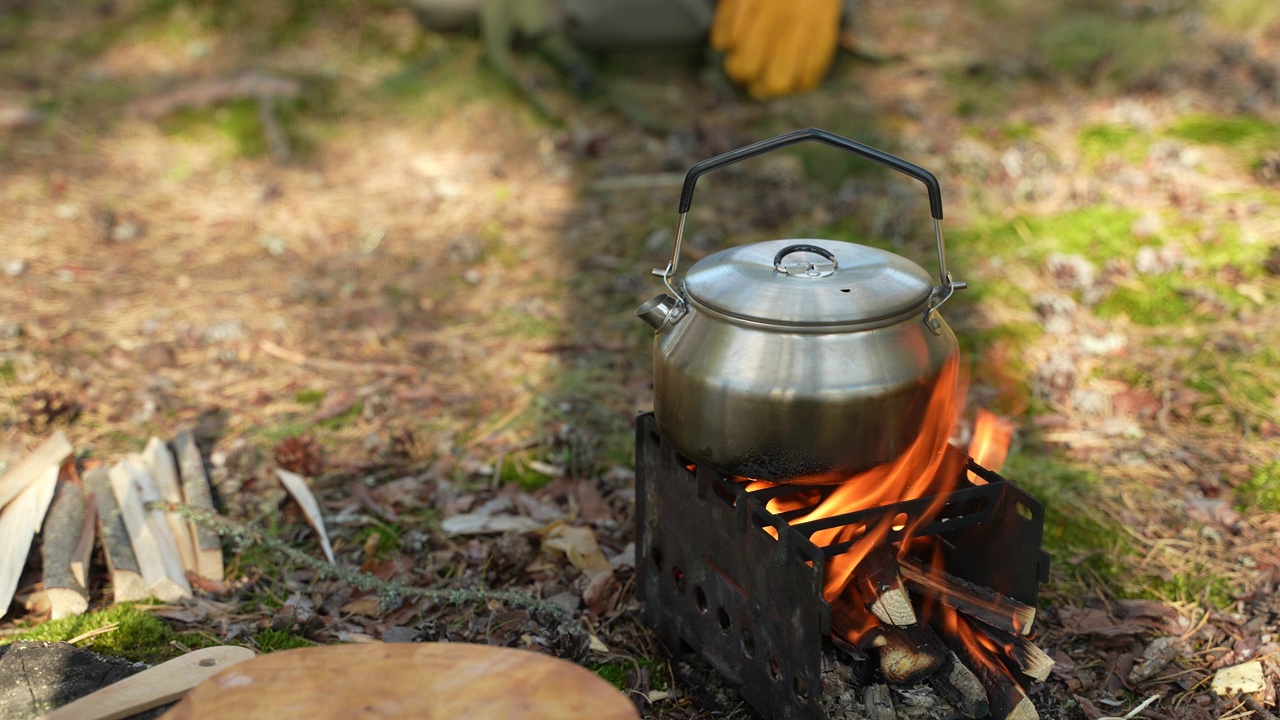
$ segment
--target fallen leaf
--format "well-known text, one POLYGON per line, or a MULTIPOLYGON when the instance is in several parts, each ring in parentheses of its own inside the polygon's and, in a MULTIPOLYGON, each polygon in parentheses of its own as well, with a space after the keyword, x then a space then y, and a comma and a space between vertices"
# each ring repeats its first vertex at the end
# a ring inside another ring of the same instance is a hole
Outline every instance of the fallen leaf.
POLYGON ((502 515, 495 516, 477 513, 456 515, 442 521, 441 528, 447 535, 470 535, 511 532, 523 533, 536 531, 542 528, 542 524, 530 518, 518 516, 502 515))
POLYGON ((599 653, 609 653, 610 649, 594 634, 590 634, 589 639, 589 650, 599 653))
POLYGON ((591 614, 598 617, 610 611, 615 607, 619 597, 621 588, 612 571, 598 573, 583 592, 583 601, 591 614))
POLYGON ((646 696, 649 702, 656 702, 667 699, 671 696, 667 691, 654 690, 650 690, 646 696))
POLYGON ((1102 610, 1093 608, 1075 608, 1068 607, 1059 609, 1059 615, 1065 630, 1070 634, 1110 637, 1134 635, 1141 634, 1149 629, 1148 625, 1132 621, 1118 621, 1102 610))
POLYGON ((375 595, 371 595, 350 601, 341 607, 341 612, 350 615, 358 615, 375 618, 380 616, 381 601, 379 597, 375 595))
POLYGON ((571 564, 580 569, 590 578, 605 572, 612 573, 612 567, 599 548, 594 530, 587 527, 578 527, 559 524, 553 526, 544 537, 543 548, 563 552, 571 564))
POLYGON ((1213 692, 1223 697, 1233 697, 1239 694, 1260 692, 1266 688, 1266 683, 1261 662, 1257 660, 1220 669, 1215 673, 1211 685, 1213 692))
POLYGON ((579 480, 574 487, 574 496, 578 504, 580 517, 585 521, 592 524, 597 524, 604 521, 615 520, 614 515, 606 503, 592 480, 579 480))

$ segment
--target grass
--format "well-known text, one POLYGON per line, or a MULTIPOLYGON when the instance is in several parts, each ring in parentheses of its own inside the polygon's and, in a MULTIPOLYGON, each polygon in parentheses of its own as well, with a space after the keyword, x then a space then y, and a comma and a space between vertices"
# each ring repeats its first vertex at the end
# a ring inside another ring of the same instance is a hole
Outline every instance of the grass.
POLYGON ((92 631, 114 625, 115 628, 75 644, 79 647, 103 654, 151 664, 162 662, 182 654, 187 650, 214 644, 205 634, 192 632, 179 632, 155 615, 129 603, 82 615, 47 622, 26 632, 0 639, 0 644, 22 641, 66 642, 92 631))
POLYGON ((1145 157, 1150 145, 1150 138, 1149 134, 1130 126, 1115 124, 1100 124, 1083 128, 1078 136, 1081 153, 1086 162, 1096 164, 1110 157, 1116 157, 1132 163, 1137 163, 1145 157))

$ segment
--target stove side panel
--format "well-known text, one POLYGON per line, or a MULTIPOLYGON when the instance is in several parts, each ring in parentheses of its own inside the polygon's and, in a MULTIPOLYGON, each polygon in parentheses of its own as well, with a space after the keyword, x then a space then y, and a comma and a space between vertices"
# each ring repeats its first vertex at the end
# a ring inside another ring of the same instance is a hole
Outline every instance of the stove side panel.
POLYGON ((819 705, 821 647, 829 626, 829 610, 821 598, 822 557, 811 547, 791 541, 797 534, 784 531, 779 542, 760 528, 767 514, 761 506, 708 470, 691 474, 657 432, 651 414, 640 417, 637 430, 637 576, 646 622, 658 631, 664 644, 674 653, 686 648, 699 653, 739 690, 743 697, 764 717, 785 720, 817 720, 824 717, 819 705))

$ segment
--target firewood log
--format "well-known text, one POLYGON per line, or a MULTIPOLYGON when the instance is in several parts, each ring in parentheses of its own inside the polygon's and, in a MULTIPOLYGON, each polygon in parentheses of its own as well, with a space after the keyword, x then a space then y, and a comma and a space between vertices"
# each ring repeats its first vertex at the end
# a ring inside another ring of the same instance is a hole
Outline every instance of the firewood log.
MULTIPOLYGON (((184 498, 188 504, 211 513, 215 510, 213 502, 209 476, 203 462, 192 431, 186 430, 175 436, 173 444, 179 467, 184 498)), ((211 529, 189 523, 188 529, 193 541, 193 547, 196 557, 196 572, 202 577, 219 582, 224 580, 224 570, 221 537, 211 529)))
POLYGON ((904 626, 914 625, 917 620, 910 598, 899 576, 898 564, 894 557, 891 547, 881 545, 869 552, 858 564, 850 581, 855 590, 867 603, 867 607, 881 622, 889 625, 904 626))
POLYGON ((898 559, 901 572, 907 583, 916 592, 937 600, 991 626, 1018 635, 1025 635, 1029 633, 1035 618, 1035 609, 994 591, 918 562, 906 555, 898 559))
POLYGON ((67 480, 57 483, 55 494, 43 527, 41 549, 43 569, 43 592, 51 607, 51 619, 55 620, 84 613, 88 606, 89 593, 83 582, 72 572, 72 564, 81 548, 87 510, 83 489, 79 483, 67 480))
POLYGON ((109 481, 107 467, 99 467, 89 471, 84 478, 86 488, 93 498, 97 516, 98 530, 111 580, 113 602, 117 603, 141 600, 149 597, 130 539, 109 481))

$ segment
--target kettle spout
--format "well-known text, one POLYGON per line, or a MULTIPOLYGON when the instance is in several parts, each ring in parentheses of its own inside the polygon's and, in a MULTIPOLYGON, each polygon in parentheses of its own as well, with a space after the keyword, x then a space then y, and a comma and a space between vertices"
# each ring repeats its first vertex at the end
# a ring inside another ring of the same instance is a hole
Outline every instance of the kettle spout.
POLYGON ((644 303, 634 313, 657 331, 661 330, 667 325, 678 320, 683 313, 679 311, 678 303, 676 299, 664 293, 657 296, 644 303))

